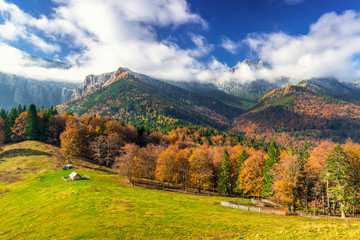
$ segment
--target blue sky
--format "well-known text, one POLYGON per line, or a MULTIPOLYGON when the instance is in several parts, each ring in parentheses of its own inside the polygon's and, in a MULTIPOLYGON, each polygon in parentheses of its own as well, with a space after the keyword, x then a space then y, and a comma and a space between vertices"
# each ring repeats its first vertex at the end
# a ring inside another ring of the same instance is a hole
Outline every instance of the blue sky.
POLYGON ((312 77, 323 77, 332 76, 347 80, 360 80, 359 65, 360 47, 357 46, 360 38, 360 2, 351 0, 178 0, 0 0, 0 55, 9 57, 0 61, 0 70, 38 79, 65 81, 82 81, 86 74, 108 72, 122 66, 159 78, 176 80, 223 81, 231 80, 250 81, 259 78, 274 80, 283 77, 288 77, 296 81, 312 77), (26 54, 63 61, 77 66, 68 71, 52 69, 41 69, 41 63, 30 63, 22 58, 26 54), (263 60, 274 68, 259 71, 243 66, 236 75, 231 75, 225 70, 246 58, 256 61, 263 60))

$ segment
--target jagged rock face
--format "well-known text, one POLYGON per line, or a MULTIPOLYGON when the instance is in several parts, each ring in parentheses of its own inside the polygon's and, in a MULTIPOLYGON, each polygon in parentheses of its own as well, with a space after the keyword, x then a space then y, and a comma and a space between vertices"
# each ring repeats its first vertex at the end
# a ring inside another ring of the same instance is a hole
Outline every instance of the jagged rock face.
POLYGON ((89 75, 85 77, 84 84, 83 84, 74 90, 72 94, 71 99, 75 99, 93 92, 105 85, 115 80, 115 72, 109 72, 111 73, 106 73, 99 75, 89 75))
POLYGON ((15 107, 19 104, 28 106, 29 104, 34 103, 38 106, 50 107, 51 105, 55 106, 63 103, 70 100, 72 93, 77 84, 54 82, 45 82, 26 78, 11 74, 0 73, 0 107, 8 109, 15 107))
POLYGON ((348 82, 342 82, 334 78, 313 78, 311 79, 302 81, 301 83, 306 83, 319 88, 325 91, 329 94, 335 97, 339 97, 343 99, 349 98, 358 100, 359 98, 360 100, 360 89, 359 85, 356 84, 356 82, 352 83, 348 82))
POLYGON ((277 88, 281 87, 286 86, 289 84, 288 80, 284 79, 285 80, 279 80, 274 82, 270 82, 265 80, 258 79, 250 82, 243 83, 235 81, 223 82, 216 83, 219 89, 231 94, 241 96, 244 94, 252 94, 257 97, 260 98, 265 94, 277 88))
POLYGON ((115 81, 120 77, 128 77, 134 80, 140 81, 154 87, 161 87, 161 81, 152 78, 145 75, 136 73, 126 68, 119 67, 117 71, 106 73, 99 75, 93 75, 91 74, 86 77, 83 84, 75 89, 72 94, 71 99, 72 100, 76 99, 94 92, 99 89, 115 81))
POLYGON ((242 66, 246 65, 251 68, 249 69, 255 70, 259 70, 265 68, 270 69, 270 67, 265 65, 264 65, 263 61, 260 60, 259 62, 248 60, 250 59, 246 59, 241 62, 239 62, 233 67, 229 69, 229 71, 234 73, 235 72, 241 68, 242 66))

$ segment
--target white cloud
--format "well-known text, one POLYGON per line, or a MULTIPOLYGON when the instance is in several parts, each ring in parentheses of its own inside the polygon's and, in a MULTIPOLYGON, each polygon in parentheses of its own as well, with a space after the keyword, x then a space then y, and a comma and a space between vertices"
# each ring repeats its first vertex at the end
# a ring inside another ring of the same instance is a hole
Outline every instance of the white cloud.
MULTIPOLYGON (((189 6, 185 0, 156 0, 152 1, 142 0, 53 0, 57 4, 51 16, 47 17, 43 16, 36 18, 22 11, 15 5, 7 3, 3 0, 0 0, 1 11, 9 23, 15 26, 18 31, 12 34, 10 40, 24 39, 38 49, 45 52, 56 53, 61 50, 61 45, 70 49, 69 54, 64 58, 71 63, 78 65, 77 71, 82 72, 83 76, 79 79, 76 73, 72 78, 70 74, 61 73, 63 80, 76 81, 82 81, 86 75, 92 73, 97 74, 116 70, 120 65, 147 74, 156 74, 160 77, 174 79, 195 79, 194 73, 204 66, 195 59, 210 53, 212 45, 207 43, 203 36, 195 34, 189 36, 195 47, 190 49, 182 49, 174 42, 158 39, 155 29, 168 27, 175 28, 185 24, 195 24, 206 29, 208 24, 198 15, 191 12, 189 6)), ((16 72, 25 75, 28 70, 34 77, 43 78, 45 71, 38 71, 38 75, 27 67, 21 71, 16 72)), ((3 70, 12 69, 0 66, 3 70)))
POLYGON ((6 58, 0 58, 0 72, 8 73, 26 77, 29 78, 41 80, 47 80, 62 81, 65 79, 71 79, 75 78, 82 79, 84 78, 84 74, 83 69, 76 67, 69 69, 63 69, 61 70, 53 68, 44 68, 42 60, 35 61, 27 56, 27 54, 15 48, 3 43, 0 43, 0 52, 2 56, 6 56, 6 58))
POLYGON ((51 53, 60 51, 60 47, 58 45, 54 44, 50 44, 48 43, 44 40, 37 36, 33 34, 30 34, 28 38, 27 38, 29 42, 33 45, 38 49, 44 52, 48 52, 51 53))
POLYGON ((291 36, 284 33, 260 34, 252 34, 244 41, 257 55, 261 59, 268 63, 272 66, 272 70, 269 76, 272 78, 278 78, 282 76, 286 76, 296 80, 301 80, 314 77, 327 77, 331 76, 339 78, 341 80, 355 80, 360 78, 359 69, 357 63, 354 59, 360 52, 360 15, 353 11, 347 11, 340 15, 333 13, 328 13, 324 15, 315 23, 311 26, 308 35, 291 36))
POLYGON ((197 57, 201 57, 207 55, 212 51, 213 47, 213 45, 212 44, 208 44, 206 39, 204 36, 192 34, 191 37, 192 42, 195 44, 196 48, 189 50, 189 54, 192 56, 197 57))
POLYGON ((198 15, 194 14, 190 12, 188 4, 185 0, 155 0, 151 1, 145 0, 124 0, 120 1, 116 1, 119 3, 113 5, 118 7, 127 20, 131 21, 147 23, 155 24, 161 26, 178 25, 190 22, 200 23, 204 26, 207 26, 207 23, 198 15))
POLYGON ((17 27, 17 26, 10 22, 6 21, 5 23, 0 25, 0 39, 3 40, 16 41, 20 38, 23 37, 24 39, 25 35, 25 29, 21 27, 17 27))
POLYGON ((237 43, 231 40, 227 37, 223 37, 222 39, 221 46, 229 52, 233 54, 236 54, 241 46, 241 43, 237 43))

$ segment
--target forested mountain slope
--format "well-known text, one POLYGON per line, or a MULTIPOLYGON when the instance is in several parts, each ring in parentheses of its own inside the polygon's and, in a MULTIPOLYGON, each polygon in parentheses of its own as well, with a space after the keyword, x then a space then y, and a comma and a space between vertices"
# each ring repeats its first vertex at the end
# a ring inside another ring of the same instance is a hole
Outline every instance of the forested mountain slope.
POLYGON ((350 102, 345 101, 333 98, 321 89, 307 84, 303 84, 298 86, 289 86, 279 89, 274 90, 264 96, 252 110, 236 119, 234 123, 233 131, 238 132, 244 132, 250 136, 264 137, 266 139, 275 138, 280 140, 284 143, 294 140, 311 140, 322 138, 328 138, 337 141, 343 141, 349 137, 359 142, 360 124, 360 107, 350 102))
MULTIPOLYGON (((233 119, 243 113, 243 110, 235 106, 228 105, 216 99, 193 93, 165 82, 148 77, 144 75, 134 73, 124 68, 119 68, 116 72, 111 75, 104 83, 97 86, 95 91, 89 91, 85 90, 83 94, 77 98, 59 107, 61 111, 75 112, 80 115, 85 114, 92 114, 109 115, 122 120, 127 123, 145 125, 151 127, 160 127, 182 123, 189 123, 215 127, 222 129, 229 129, 233 119)), ((80 88, 86 89, 86 84, 90 84, 85 82, 80 88)))

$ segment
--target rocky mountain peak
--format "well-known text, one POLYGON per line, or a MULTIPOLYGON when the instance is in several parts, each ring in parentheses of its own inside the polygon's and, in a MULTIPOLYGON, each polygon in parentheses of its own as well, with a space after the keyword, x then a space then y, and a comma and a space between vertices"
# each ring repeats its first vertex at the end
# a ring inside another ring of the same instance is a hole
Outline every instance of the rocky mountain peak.
POLYGON ((230 72, 234 72, 241 68, 242 66, 246 65, 250 67, 251 69, 256 70, 261 69, 268 66, 265 66, 264 64, 262 60, 261 62, 261 60, 257 62, 258 61, 254 61, 247 59, 246 59, 242 61, 237 63, 234 67, 230 68, 230 72))
POLYGON ((91 74, 85 77, 84 83, 82 85, 75 89, 71 97, 71 99, 76 99, 82 96, 89 94, 98 89, 104 85, 109 83, 115 80, 116 77, 113 71, 108 73, 101 74, 99 75, 95 75, 91 74))

